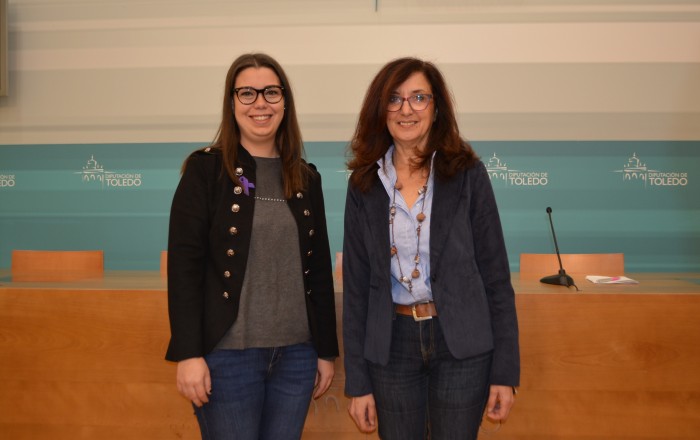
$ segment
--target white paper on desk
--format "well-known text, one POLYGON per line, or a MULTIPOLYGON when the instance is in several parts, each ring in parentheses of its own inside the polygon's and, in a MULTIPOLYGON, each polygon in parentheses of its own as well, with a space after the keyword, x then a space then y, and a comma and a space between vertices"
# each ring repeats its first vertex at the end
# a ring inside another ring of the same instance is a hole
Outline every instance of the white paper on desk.
POLYGON ((639 281, 623 276, 619 276, 613 277, 603 276, 589 275, 585 277, 590 282, 598 284, 637 284, 639 281))

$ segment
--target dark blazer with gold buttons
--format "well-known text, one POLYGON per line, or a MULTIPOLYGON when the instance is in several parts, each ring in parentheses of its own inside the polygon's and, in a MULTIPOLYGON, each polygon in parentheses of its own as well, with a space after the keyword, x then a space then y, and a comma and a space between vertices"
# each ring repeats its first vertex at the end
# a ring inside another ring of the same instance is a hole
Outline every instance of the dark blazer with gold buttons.
MULTIPOLYGON (((239 146, 236 172, 243 184, 236 187, 222 168, 222 154, 218 148, 207 148, 194 152, 188 159, 187 166, 174 195, 170 214, 168 249, 168 303, 171 337, 165 359, 176 361, 207 355, 216 345, 235 321, 238 311, 242 286, 247 264, 253 220, 255 169, 255 161, 245 149, 239 146)), ((307 319, 314 345, 320 357, 334 357, 338 355, 332 270, 320 174, 315 169, 307 189, 294 195, 287 203, 297 223, 304 284, 307 316, 282 316, 278 319, 307 319)))

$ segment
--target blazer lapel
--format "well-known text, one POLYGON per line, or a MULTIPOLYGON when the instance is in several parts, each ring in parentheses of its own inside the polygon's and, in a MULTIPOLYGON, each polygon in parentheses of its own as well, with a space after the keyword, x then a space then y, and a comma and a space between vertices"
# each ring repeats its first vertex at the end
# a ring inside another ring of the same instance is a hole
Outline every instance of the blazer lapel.
POLYGON ((465 172, 460 172, 452 178, 447 181, 443 181, 437 178, 434 179, 434 185, 433 202, 431 214, 430 241, 430 256, 431 274, 437 274, 436 270, 439 264, 445 242, 448 238, 452 223, 453 223, 461 195, 461 190, 465 176, 465 172))
POLYGON ((390 273, 390 261, 391 257, 390 248, 389 225, 389 198, 382 184, 377 179, 377 183, 370 189, 365 198, 366 202, 365 208, 369 226, 370 233, 372 237, 375 249, 380 258, 378 259, 381 266, 377 268, 378 273, 390 273))

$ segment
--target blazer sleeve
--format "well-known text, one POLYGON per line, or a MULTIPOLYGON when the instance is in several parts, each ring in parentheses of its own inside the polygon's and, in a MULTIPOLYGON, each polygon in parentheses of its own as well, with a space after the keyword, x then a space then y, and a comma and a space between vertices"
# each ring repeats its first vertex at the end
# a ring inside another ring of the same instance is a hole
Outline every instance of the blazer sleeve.
POLYGON ((489 307, 494 345, 494 352, 490 379, 492 384, 518 386, 520 374, 519 338, 514 292, 510 278, 510 272, 504 238, 494 193, 485 167, 482 162, 478 162, 475 169, 470 172, 473 190, 470 209, 475 255, 480 274, 485 288, 489 307))
POLYGON ((309 281, 310 301, 314 311, 313 316, 316 328, 315 337, 315 346, 320 358, 330 358, 337 357, 339 353, 336 324, 335 298, 330 250, 325 213, 325 207, 320 173, 314 171, 310 185, 311 198, 315 221, 314 225, 315 233, 313 241, 312 255, 309 259, 309 268, 312 275, 309 281))
POLYGON ((343 257, 343 335, 345 376, 346 374, 345 393, 349 396, 362 396, 373 392, 367 365, 364 354, 370 285, 370 275, 369 258, 365 242, 367 222, 361 215, 363 210, 361 192, 349 186, 346 198, 344 222, 343 257))
POLYGON ((168 310, 170 323, 171 339, 166 356, 167 360, 176 361, 204 355, 203 340, 204 287, 206 259, 208 252, 209 208, 210 188, 208 182, 214 179, 215 171, 207 169, 205 162, 214 162, 213 157, 206 157, 201 153, 194 153, 187 160, 187 165, 173 197, 170 215, 168 241, 168 310))

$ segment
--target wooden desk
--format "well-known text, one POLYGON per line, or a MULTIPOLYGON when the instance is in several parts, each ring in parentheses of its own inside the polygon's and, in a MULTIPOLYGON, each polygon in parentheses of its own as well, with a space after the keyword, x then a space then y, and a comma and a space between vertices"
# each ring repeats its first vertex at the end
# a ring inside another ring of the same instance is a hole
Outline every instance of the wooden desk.
POLYGON ((521 337, 522 386, 511 418, 496 437, 507 439, 700 439, 700 285, 700 274, 627 274, 641 283, 637 285, 596 285, 586 281, 584 275, 571 274, 581 290, 542 284, 536 279, 522 279, 516 274, 513 278, 516 295, 521 337))
MULTIPOLYGON (((565 439, 697 439, 700 432, 700 274, 627 274, 640 281, 640 285, 591 285, 582 275, 572 274, 582 291, 544 284, 513 274, 520 323, 523 372, 521 391, 510 420, 496 433, 481 438, 532 440, 565 439)), ((179 396, 174 385, 175 365, 162 360, 169 336, 165 282, 158 272, 106 272, 104 278, 67 283, 14 283, 8 280, 9 270, 0 274, 0 438, 17 440, 118 439, 199 439, 196 421, 187 402, 179 396)), ((303 439, 308 440, 378 438, 359 434, 346 414, 347 400, 343 395, 344 372, 339 359, 336 377, 329 392, 311 406, 303 439)), ((338 318, 343 295, 337 292, 338 318)))

